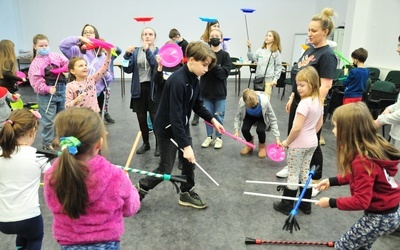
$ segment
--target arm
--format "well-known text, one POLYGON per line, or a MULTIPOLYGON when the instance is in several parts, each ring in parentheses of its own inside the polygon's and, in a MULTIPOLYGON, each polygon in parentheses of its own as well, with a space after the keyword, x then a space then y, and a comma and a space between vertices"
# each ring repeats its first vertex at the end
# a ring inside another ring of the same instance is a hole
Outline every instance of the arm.
POLYGON ((325 99, 328 93, 332 86, 333 79, 323 78, 321 78, 320 95, 321 98, 324 99, 325 99))
POLYGON ((162 72, 163 66, 161 62, 161 58, 158 54, 156 57, 158 64, 158 65, 156 70, 154 74, 154 81, 157 87, 158 86, 162 85, 164 83, 163 74, 163 70, 162 72))
POLYGON ((50 92, 50 86, 47 86, 43 75, 40 62, 34 59, 29 68, 29 70, 28 74, 32 88, 34 89, 35 93, 42 94, 42 95, 51 93, 50 92))
POLYGON ((241 128, 242 120, 242 110, 245 105, 245 104, 242 97, 241 97, 238 103, 237 111, 236 114, 234 122, 234 130, 235 136, 238 136, 240 128, 241 128))
POLYGON ((283 67, 282 66, 282 62, 281 55, 279 51, 277 51, 276 54, 277 55, 274 59, 274 72, 273 83, 275 86, 277 82, 281 75, 283 67))
POLYGON ((130 74, 128 73, 133 73, 136 63, 135 61, 136 59, 135 53, 137 56, 137 52, 135 48, 136 47, 130 46, 126 51, 123 57, 124 59, 129 61, 129 63, 127 67, 123 67, 124 72, 130 74))
POLYGON ((277 118, 272 107, 271 103, 267 100, 266 112, 265 117, 268 117, 270 122, 271 131, 272 131, 275 138, 276 142, 279 142, 280 145, 280 134, 278 126, 277 118))
POLYGON ((289 146, 298 136, 303 126, 305 121, 305 117, 304 115, 300 113, 296 113, 292 128, 290 131, 288 138, 283 142, 284 146, 289 146))
POLYGON ((322 128, 323 122, 323 116, 322 114, 315 128, 317 133, 318 132, 320 132, 318 131, 322 128))
POLYGON ((60 51, 68 58, 70 59, 75 56, 81 56, 81 51, 78 45, 79 41, 84 38, 82 37, 74 36, 70 36, 61 41, 61 42, 59 46, 60 51))
POLYGON ((150 49, 147 49, 146 52, 146 58, 152 69, 156 68, 158 64, 157 59, 156 61, 156 56, 158 52, 158 48, 156 48, 153 53, 150 49))
POLYGON ((6 100, 10 102, 14 102, 13 103, 18 101, 20 99, 20 95, 18 94, 11 94, 11 93, 7 91, 6 100))
POLYGON ((355 75, 353 70, 350 70, 348 77, 344 80, 343 81, 343 87, 347 87, 348 85, 354 81, 355 75))
POLYGON ((72 83, 68 83, 66 89, 66 94, 65 108, 70 108, 74 107, 81 101, 77 93, 78 91, 74 89, 74 85, 72 83))
MULTIPOLYGON (((99 70, 89 77, 93 79, 95 83, 96 82, 100 80, 100 79, 108 73, 110 75, 111 75, 108 71, 110 62, 111 60, 111 52, 109 49, 107 52, 107 56, 105 61, 104 62, 104 63, 99 70)), ((106 76, 106 81, 108 82, 107 78, 106 76)))
POLYGON ((222 62, 220 63, 222 64, 217 64, 211 71, 218 79, 225 80, 228 78, 231 66, 231 61, 230 57, 228 53, 226 53, 226 57, 224 57, 222 62))
POLYGON ((393 112, 379 115, 377 119, 377 120, 381 126, 382 125, 391 124, 400 123, 400 109, 393 112))
POLYGON ((122 211, 123 217, 129 217, 137 213, 140 207, 140 203, 139 194, 137 190, 133 187, 131 182, 129 178, 128 179, 124 172, 118 169, 115 169, 119 171, 118 175, 119 179, 118 183, 120 183, 119 191, 120 191, 121 198, 123 201, 122 211))

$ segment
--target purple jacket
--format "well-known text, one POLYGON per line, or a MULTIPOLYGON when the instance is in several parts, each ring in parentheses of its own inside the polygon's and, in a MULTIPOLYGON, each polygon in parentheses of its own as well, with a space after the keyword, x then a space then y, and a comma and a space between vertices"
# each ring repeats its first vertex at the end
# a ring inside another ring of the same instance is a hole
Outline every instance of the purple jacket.
POLYGON ((89 174, 85 181, 88 189, 89 199, 88 205, 86 208, 86 214, 82 215, 77 219, 71 219, 64 212, 55 192, 50 185, 50 178, 51 174, 58 164, 58 158, 53 164, 49 170, 45 173, 45 179, 44 194, 46 203, 53 215, 53 234, 58 243, 62 245, 85 244, 109 241, 120 241, 120 238, 124 231, 124 226, 123 217, 128 217, 134 215, 138 211, 140 204, 138 192, 132 185, 131 181, 125 174, 123 170, 113 165, 102 156, 97 155, 87 162, 89 171, 89 174))
MULTIPOLYGON (((82 53, 78 45, 79 41, 78 37, 72 36, 65 39, 60 43, 59 48, 65 56, 69 59, 73 57, 80 57, 84 58, 87 62, 89 70, 89 75, 91 75, 98 71, 104 63, 106 57, 104 53, 101 53, 99 57, 95 57, 95 52, 92 50, 87 50, 85 55, 82 53)), ((110 85, 113 81, 113 76, 108 70, 104 77, 104 79, 100 79, 100 80, 96 82, 97 95, 99 95, 101 91, 103 91, 105 87, 110 85)))

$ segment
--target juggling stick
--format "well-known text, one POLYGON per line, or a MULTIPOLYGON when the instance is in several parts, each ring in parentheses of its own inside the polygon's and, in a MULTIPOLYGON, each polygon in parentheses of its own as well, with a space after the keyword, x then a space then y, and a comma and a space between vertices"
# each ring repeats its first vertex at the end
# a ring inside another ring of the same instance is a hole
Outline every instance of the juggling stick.
MULTIPOLYGON (((49 100, 45 113, 47 114, 50 104, 52 100, 52 98, 54 94, 52 94, 49 100)), ((54 87, 57 87, 57 83, 60 75, 62 73, 58 73, 55 83, 54 87)))
POLYGON ((334 53, 338 56, 349 65, 353 64, 348 60, 339 52, 335 50, 334 49, 334 53))
MULTIPOLYGON (((193 163, 210 179, 218 186, 220 185, 204 170, 197 162, 196 162, 193 163)), ((171 138, 170 137, 171 142, 183 153, 184 151, 183 149, 179 148, 178 144, 171 138)))
POLYGON ((246 236, 245 243, 246 245, 255 244, 259 245, 262 244, 270 244, 289 245, 304 245, 317 246, 321 246, 334 247, 335 243, 336 242, 316 242, 296 241, 289 241, 269 240, 255 239, 247 237, 246 236))
POLYGON ((140 130, 137 134, 137 135, 134 142, 128 158, 126 162, 125 167, 128 169, 132 160, 138 144, 142 133, 141 132, 140 130))
MULTIPOLYGON (((254 149, 255 149, 255 145, 251 143, 250 143, 243 139, 239 137, 237 137, 230 133, 224 130, 221 130, 221 133, 228 136, 228 137, 232 137, 231 138, 240 142, 254 149)), ((205 123, 210 126, 214 127, 214 125, 204 120, 205 123)))
POLYGON ((243 8, 241 9, 243 13, 245 13, 244 17, 245 17, 246 32, 247 34, 247 40, 249 40, 249 36, 248 29, 247 20, 246 13, 252 13, 256 10, 252 9, 245 9, 243 8))
MULTIPOLYGON (((277 185, 281 185, 288 186, 288 185, 293 186, 298 186, 302 187, 306 184, 299 184, 293 183, 295 184, 290 183, 274 182, 262 181, 258 181, 246 180, 246 183, 263 184, 277 185)), ((311 184, 307 187, 314 187, 317 185, 315 184, 311 184)))
MULTIPOLYGON (((282 199, 298 201, 299 199, 299 198, 284 196, 275 195, 259 193, 249 192, 244 192, 245 195, 261 196, 264 197, 273 198, 282 199)), ((316 200, 308 199, 304 199, 304 197, 301 201, 313 203, 319 202, 316 200)))

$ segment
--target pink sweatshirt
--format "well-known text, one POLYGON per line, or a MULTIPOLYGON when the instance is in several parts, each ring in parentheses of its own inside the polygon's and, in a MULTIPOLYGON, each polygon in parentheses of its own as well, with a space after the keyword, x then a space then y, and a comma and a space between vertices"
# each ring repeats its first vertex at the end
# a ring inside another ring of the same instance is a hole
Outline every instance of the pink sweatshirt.
POLYGON ((86 184, 88 188, 89 200, 86 210, 86 214, 82 215, 77 219, 71 219, 65 214, 54 190, 49 186, 50 182, 49 178, 54 169, 58 166, 58 158, 53 164, 51 168, 45 173, 44 190, 45 200, 50 210, 53 214, 53 234, 58 243, 62 245, 86 244, 109 241, 120 241, 120 237, 124 231, 123 217, 129 217, 136 213, 140 205, 139 196, 137 191, 132 185, 130 180, 121 169, 113 165, 102 156, 97 155, 87 162, 89 170, 89 174, 86 180, 86 184))
POLYGON ((107 72, 110 62, 111 58, 106 58, 104 63, 99 70, 92 75, 88 76, 83 82, 73 81, 67 84, 66 91, 66 99, 65 106, 66 108, 79 107, 84 107, 89 108, 96 112, 100 112, 100 110, 97 99, 96 82, 100 80, 107 72), (81 93, 84 98, 83 100, 74 104, 73 102, 81 93))

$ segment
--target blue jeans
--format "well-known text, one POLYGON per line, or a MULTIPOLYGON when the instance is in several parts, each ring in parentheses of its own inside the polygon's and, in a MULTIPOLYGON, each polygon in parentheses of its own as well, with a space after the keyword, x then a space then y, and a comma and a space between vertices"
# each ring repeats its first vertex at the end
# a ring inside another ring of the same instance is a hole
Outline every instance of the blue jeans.
POLYGON ((40 250, 42 246, 42 242, 44 234, 44 230, 42 214, 38 216, 33 218, 20 221, 12 222, 0 222, 0 231, 5 234, 17 234, 16 241, 16 247, 21 250, 23 249, 40 250))
MULTIPOLYGON (((176 157, 176 155, 178 148, 170 140, 170 138, 166 138, 157 136, 159 146, 160 158, 159 166, 151 172, 162 174, 171 174, 176 157)), ((191 163, 185 158, 183 158, 182 175, 185 175, 187 178, 187 183, 181 183, 180 188, 181 192, 187 192, 191 190, 195 185, 194 178, 194 173, 195 165, 191 163)), ((155 187, 164 180, 160 178, 152 177, 153 176, 148 176, 139 180, 140 187, 147 191, 155 187)), ((188 137, 191 145, 192 141, 190 131, 187 127, 186 134, 188 137)))
POLYGON ((42 127, 42 145, 51 145, 54 137, 54 133, 53 124, 55 118, 58 113, 65 109, 65 88, 66 90, 65 84, 58 84, 56 88, 57 88, 56 92, 53 96, 49 94, 44 95, 38 94, 37 96, 39 108, 39 112, 43 118, 40 119, 40 123, 42 127), (47 107, 49 107, 47 113, 46 112, 47 107), (50 98, 51 99, 50 106, 49 104, 50 98))
MULTIPOLYGON (((226 101, 226 99, 212 99, 204 98, 203 97, 204 105, 209 112, 214 115, 215 118, 222 124, 223 124, 225 111, 226 101)), ((214 128, 210 125, 206 125, 206 128, 207 136, 210 137, 212 136, 214 132, 214 128)), ((216 131, 215 132, 216 137, 221 137, 221 134, 216 131)))
POLYGON ((120 250, 120 242, 114 241, 109 241, 111 242, 95 243, 91 244, 73 245, 67 245, 61 246, 61 250, 120 250))

